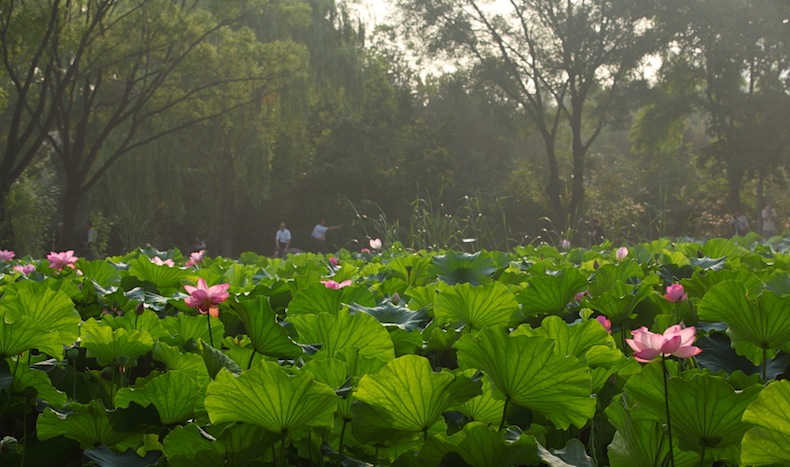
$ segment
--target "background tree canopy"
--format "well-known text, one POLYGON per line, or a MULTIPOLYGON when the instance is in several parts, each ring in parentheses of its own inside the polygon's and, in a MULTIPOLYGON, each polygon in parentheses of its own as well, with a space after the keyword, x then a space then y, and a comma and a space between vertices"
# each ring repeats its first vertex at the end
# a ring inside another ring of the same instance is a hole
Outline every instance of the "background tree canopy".
POLYGON ((790 210, 786 173, 790 152, 790 4, 781 0, 669 0, 653 6, 637 0, 515 0, 506 3, 469 0, 399 0, 387 25, 366 25, 352 13, 357 6, 333 0, 78 0, 2 0, 0 10, 0 246, 36 256, 52 249, 83 248, 85 222, 91 219, 108 243, 102 254, 146 245, 189 248, 207 239, 212 254, 235 255, 247 250, 270 254, 277 224, 284 220, 293 232, 295 248, 308 248, 310 228, 321 218, 344 227, 329 234, 334 247, 360 248, 371 235, 420 249, 451 245, 469 249, 500 248, 535 239, 585 241, 585 220, 603 218, 607 239, 643 240, 665 235, 728 235, 727 214, 742 207, 759 230, 759 213, 767 201, 774 201, 783 230, 790 210))

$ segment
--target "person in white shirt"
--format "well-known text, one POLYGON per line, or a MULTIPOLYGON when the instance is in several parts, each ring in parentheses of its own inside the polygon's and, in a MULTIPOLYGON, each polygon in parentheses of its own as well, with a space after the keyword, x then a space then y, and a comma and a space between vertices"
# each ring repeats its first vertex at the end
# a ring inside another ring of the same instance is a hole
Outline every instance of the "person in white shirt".
POLYGON ((328 253, 328 249, 326 237, 326 233, 330 230, 334 230, 342 227, 342 225, 334 226, 326 226, 325 219, 321 218, 319 222, 313 229, 311 236, 315 245, 315 250, 317 253, 321 253, 325 254, 328 253))
POLYGON ((769 238, 775 236, 778 232, 776 224, 776 212, 771 202, 768 202, 765 207, 761 212, 762 222, 762 232, 764 238, 769 238))
POLYGON ((281 222, 275 236, 275 247, 276 255, 281 258, 285 258, 287 254, 290 244, 292 238, 291 233, 286 227, 285 222, 281 222))

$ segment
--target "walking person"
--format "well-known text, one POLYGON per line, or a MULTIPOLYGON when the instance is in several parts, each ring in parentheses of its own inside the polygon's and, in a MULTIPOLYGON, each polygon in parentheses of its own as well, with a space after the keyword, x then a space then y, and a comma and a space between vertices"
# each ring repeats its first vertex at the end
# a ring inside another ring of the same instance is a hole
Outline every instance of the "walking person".
POLYGON ((275 255, 280 258, 285 258, 289 249, 292 237, 290 230, 286 228, 285 222, 281 222, 275 236, 275 255))
POLYGON ((776 212, 773 206, 773 202, 768 202, 765 207, 761 212, 762 224, 762 233, 764 238, 770 238, 778 234, 778 230, 776 224, 776 212))
POLYGON ((316 252, 325 254, 329 252, 327 243, 326 234, 329 230, 335 230, 341 228, 343 225, 333 226, 326 226, 325 219, 322 218, 314 228, 311 234, 315 248, 314 248, 316 252))

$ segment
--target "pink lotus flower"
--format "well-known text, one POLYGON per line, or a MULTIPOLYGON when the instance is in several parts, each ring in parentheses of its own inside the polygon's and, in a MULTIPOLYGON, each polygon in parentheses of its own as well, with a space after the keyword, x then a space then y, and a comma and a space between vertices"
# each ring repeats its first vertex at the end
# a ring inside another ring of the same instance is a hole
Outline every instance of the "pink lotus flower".
POLYGON ((334 290, 338 290, 344 288, 344 287, 352 285, 352 281, 350 280, 345 280, 339 283, 333 280, 327 280, 325 281, 319 281, 323 284, 324 284, 326 288, 334 290))
POLYGON ((561 243, 561 248, 564 250, 569 250, 571 246, 571 244, 569 240, 567 239, 563 239, 561 243))
POLYGON ((620 247, 620 248, 616 250, 616 254, 615 254, 617 261, 622 261, 627 258, 629 252, 628 248, 624 247, 620 247))
POLYGON ((367 248, 362 248, 360 251, 360 253, 367 254, 371 254, 371 250, 367 248))
POLYGON ((578 292, 575 296, 575 302, 581 302, 585 296, 590 296, 589 292, 585 290, 585 291, 578 292))
POLYGON ((13 269, 18 272, 26 276, 32 273, 36 270, 36 266, 32 264, 27 264, 23 265, 17 265, 13 266, 13 269))
POLYGON ((7 261, 11 261, 15 256, 15 255, 14 251, 8 250, 0 250, 0 261, 6 262, 7 261))
POLYGON ((197 265, 202 262, 205 256, 205 250, 198 250, 200 251, 192 252, 190 255, 190 259, 184 265, 188 267, 197 265))
POLYGON ((669 285, 666 289, 666 293, 664 297, 668 302, 673 303, 678 303, 684 301, 688 299, 688 297, 684 290, 684 287, 680 284, 676 284, 669 285))
POLYGON ((159 266, 163 266, 174 267, 175 265, 173 260, 172 259, 168 259, 162 260, 159 256, 155 256, 151 258, 151 262, 159 266))
POLYGON ((661 334, 650 332, 644 325, 639 329, 632 331, 633 339, 626 339, 627 344, 635 351, 634 357, 638 362, 647 362, 652 360, 659 356, 667 356, 672 355, 682 358, 689 358, 703 352, 700 348, 692 345, 695 339, 695 335, 696 331, 694 327, 681 328, 681 325, 673 325, 661 334))
POLYGON ((330 257, 328 260, 332 265, 332 266, 336 267, 339 265, 339 261, 338 258, 334 257, 330 257))
POLYGON ((600 315, 595 318, 604 328, 608 333, 611 333, 611 329, 612 325, 610 320, 604 316, 600 315))
POLYGON ((371 249, 378 250, 382 248, 382 241, 378 238, 374 239, 370 239, 369 243, 371 248, 371 249))
POLYGON ((212 316, 218 316, 218 310, 217 306, 226 300, 229 295, 227 291, 230 285, 229 283, 220 284, 209 287, 203 278, 198 279, 197 287, 188 285, 184 286, 185 290, 191 295, 185 299, 185 303, 190 307, 199 309, 202 314, 211 313, 212 316))
POLYGON ((74 264, 78 259, 78 257, 74 256, 74 250, 69 250, 64 252, 57 252, 51 251, 47 256, 49 263, 49 268, 60 270, 66 267, 74 269, 75 268, 74 264))

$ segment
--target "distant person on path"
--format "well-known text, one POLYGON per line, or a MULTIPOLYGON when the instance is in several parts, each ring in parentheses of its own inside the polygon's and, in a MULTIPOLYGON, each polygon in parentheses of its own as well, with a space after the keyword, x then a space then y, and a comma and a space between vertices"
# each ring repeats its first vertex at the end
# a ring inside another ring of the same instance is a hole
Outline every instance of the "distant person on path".
POLYGON ((772 202, 768 202, 765 207, 761 212, 762 222, 762 233, 764 238, 769 238, 775 236, 778 232, 776 224, 776 212, 773 206, 772 202))
POLYGON ((729 222, 733 232, 733 235, 742 236, 749 232, 750 228, 748 219, 741 209, 737 209, 731 218, 729 222))
POLYGON ((590 247, 598 245, 604 240, 604 231, 601 222, 600 218, 592 218, 588 223, 588 231, 589 243, 590 247))
POLYGON ((290 244, 292 238, 291 233, 286 227, 285 222, 281 222, 275 236, 275 252, 277 257, 281 258, 285 258, 287 254, 290 244))
POLYGON ((67 250, 64 246, 64 241, 63 243, 64 235, 64 223, 60 221, 57 225, 53 238, 51 246, 51 251, 59 252, 67 250))
POLYGON ((315 250, 317 253, 321 253, 325 254, 328 253, 328 249, 326 237, 326 233, 330 230, 334 230, 338 229, 342 227, 342 225, 327 227, 325 221, 326 220, 322 218, 319 222, 313 229, 311 236, 315 245, 315 250))
POLYGON ((91 220, 88 220, 86 224, 85 256, 89 259, 94 259, 94 248, 97 234, 95 229, 91 220))

